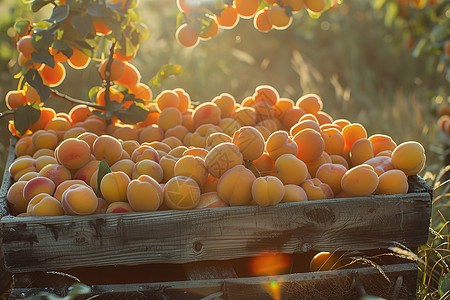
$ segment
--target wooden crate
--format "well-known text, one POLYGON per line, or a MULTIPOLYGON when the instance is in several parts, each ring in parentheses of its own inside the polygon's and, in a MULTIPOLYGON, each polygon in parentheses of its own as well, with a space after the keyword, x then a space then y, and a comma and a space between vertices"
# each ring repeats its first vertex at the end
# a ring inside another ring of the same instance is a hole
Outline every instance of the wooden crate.
MULTIPOLYGON (((187 276, 190 281, 160 282, 142 284, 94 285, 94 293, 102 294, 111 290, 122 293, 154 293, 159 290, 180 292, 193 289, 203 296, 220 293, 232 298, 260 296, 264 282, 282 282, 283 292, 290 296, 293 290, 323 290, 323 286, 332 285, 342 286, 343 293, 356 293, 352 281, 355 270, 299 274, 288 274, 276 278, 252 277, 229 279, 229 272, 218 271, 206 281, 201 278, 213 268, 227 261, 259 255, 264 249, 284 253, 304 253, 312 251, 359 251, 375 249, 386 249, 400 244, 411 249, 418 247, 427 241, 431 206, 432 191, 418 176, 409 177, 409 194, 384 196, 378 195, 362 197, 323 200, 281 204, 271 207, 246 206, 184 211, 163 211, 143 213, 115 214, 105 214, 85 216, 35 217, 17 218, 9 215, 6 200, 6 192, 11 183, 9 175, 4 177, 0 197, 0 229, 5 268, 17 278, 26 278, 39 271, 57 271, 83 267, 94 267, 167 264, 201 265, 205 261, 211 261, 197 272, 201 276, 187 276)), ((407 295, 414 291, 418 268, 413 262, 383 266, 388 277, 403 278, 403 284, 408 283, 407 295)), ((393 289, 374 267, 360 269, 356 272, 367 282, 379 284, 379 293, 385 293, 393 289)), ((11 143, 8 165, 14 158, 14 143, 11 143)), ((308 299, 311 294, 307 291, 304 298, 294 293, 293 299, 308 299)), ((13 291, 13 295, 19 295, 25 291, 18 288, 13 291)), ((337 293, 329 288, 329 296, 337 293)), ((215 271, 230 269, 217 267, 215 271)), ((37 292, 31 288, 27 288, 31 292, 37 292)), ((353 299, 352 295, 343 299, 353 299)), ((321 299, 316 295, 313 299, 321 299)))

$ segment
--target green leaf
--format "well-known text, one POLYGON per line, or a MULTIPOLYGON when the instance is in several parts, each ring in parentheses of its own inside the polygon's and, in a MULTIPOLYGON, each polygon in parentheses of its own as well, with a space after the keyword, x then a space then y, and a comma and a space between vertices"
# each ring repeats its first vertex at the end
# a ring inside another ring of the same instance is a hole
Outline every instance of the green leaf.
POLYGON ((74 299, 79 295, 86 294, 91 292, 91 288, 88 286, 84 284, 78 283, 76 283, 69 287, 69 291, 66 297, 64 297, 70 299, 74 299))
POLYGON ((29 128, 29 127, 39 119, 41 113, 40 108, 38 103, 34 102, 34 104, 26 103, 20 106, 15 110, 14 115, 14 126, 19 135, 23 135, 29 128))
POLYGON ((65 42, 58 40, 57 40, 53 42, 52 48, 56 49, 68 58, 70 58, 71 57, 73 53, 73 49, 65 42))
POLYGON ((176 64, 167 64, 163 66, 153 78, 149 80, 148 84, 151 89, 160 87, 162 82, 172 76, 180 76, 183 74, 183 70, 181 66, 176 64))
POLYGON ((387 27, 391 27, 396 17, 397 17, 399 8, 398 9, 398 4, 394 2, 389 2, 391 3, 388 3, 385 15, 385 24, 387 27))
POLYGON ((426 36, 420 40, 419 41, 414 49, 412 53, 413 57, 419 57, 424 49, 427 45, 429 42, 429 38, 430 37, 426 36))
POLYGON ((438 288, 440 296, 440 297, 444 297, 444 295, 449 296, 450 294, 450 274, 448 273, 446 273, 440 278, 438 288))
POLYGON ((116 112, 115 114, 119 119, 121 121, 126 124, 135 124, 143 121, 147 118, 149 111, 150 110, 141 103, 137 103, 135 102, 131 104, 127 110, 121 110, 116 112))
POLYGON ((39 11, 41 8, 51 3, 51 0, 34 0, 32 3, 32 11, 35 12, 39 11))
POLYGON ((31 86, 36 89, 40 97, 41 102, 45 102, 50 96, 52 93, 49 87, 43 84, 42 78, 40 76, 37 70, 33 69, 29 69, 31 70, 28 70, 24 77, 25 81, 31 86))
POLYGON ((51 67, 52 68, 54 68, 55 64, 55 62, 54 57, 48 52, 50 51, 41 51, 37 52, 32 52, 31 55, 32 60, 37 63, 45 64, 51 67))
POLYGON ((80 37, 81 38, 85 38, 90 31, 93 30, 93 22, 91 18, 88 14, 84 14, 86 15, 76 15, 72 17, 70 21, 72 26, 77 30, 80 37))
POLYGON ((96 96, 101 87, 97 86, 95 86, 91 88, 88 93, 89 100, 93 103, 95 102, 96 98, 96 96))
POLYGON ((106 7, 105 5, 97 4, 92 4, 87 7, 88 14, 95 17, 107 17, 111 15, 111 10, 106 7))
POLYGON ((444 22, 445 23, 438 24, 435 26, 433 28, 430 34, 430 40, 433 42, 442 41, 446 39, 450 31, 449 24, 444 22))
POLYGON ((103 196, 100 189, 100 185, 101 181, 106 174, 111 173, 111 170, 109 166, 105 160, 103 160, 99 162, 98 166, 97 185, 97 196, 103 198, 103 196))
POLYGON ((20 35, 18 36, 22 36, 27 34, 29 29, 30 29, 31 22, 29 20, 23 19, 19 19, 15 22, 14 27, 15 31, 20 35))
POLYGON ((56 6, 53 10, 51 17, 47 20, 55 23, 61 22, 64 20, 69 16, 70 7, 67 5, 59 5, 61 6, 56 6))

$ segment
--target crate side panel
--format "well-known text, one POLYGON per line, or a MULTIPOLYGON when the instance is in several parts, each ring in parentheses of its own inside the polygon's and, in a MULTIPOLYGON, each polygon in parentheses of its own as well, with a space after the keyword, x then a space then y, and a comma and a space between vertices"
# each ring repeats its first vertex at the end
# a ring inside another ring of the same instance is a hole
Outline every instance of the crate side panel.
POLYGON ((273 250, 284 253, 305 252, 310 250, 325 251, 365 250, 391 247, 397 242, 409 247, 416 247, 426 242, 428 233, 430 202, 428 193, 324 200, 282 204, 266 208, 254 206, 205 209, 186 211, 165 211, 149 213, 117 214, 107 214, 87 216, 66 216, 46 218, 32 217, 22 218, 6 217, 1 220, 4 253, 6 266, 13 272, 21 272, 89 266, 136 264, 161 262, 180 263, 208 260, 223 260, 257 255, 264 250, 273 250))
MULTIPOLYGON (((415 299, 417 272, 417 265, 413 263, 400 264, 383 266, 382 268, 389 281, 384 278, 377 269, 370 267, 332 271, 280 275, 229 279, 196 280, 190 281, 132 284, 97 285, 91 286, 91 292, 76 299, 89 299, 93 297, 97 299, 109 299, 113 298, 128 299, 142 298, 159 299, 200 299, 207 296, 213 299, 213 295, 227 299, 328 299, 360 299, 358 285, 362 286, 368 294, 391 299, 415 299)), ((43 288, 17 288, 12 291, 13 296, 31 296, 40 292, 43 288)), ((45 289, 61 296, 67 295, 67 287, 60 287, 54 288, 50 287, 45 289)))

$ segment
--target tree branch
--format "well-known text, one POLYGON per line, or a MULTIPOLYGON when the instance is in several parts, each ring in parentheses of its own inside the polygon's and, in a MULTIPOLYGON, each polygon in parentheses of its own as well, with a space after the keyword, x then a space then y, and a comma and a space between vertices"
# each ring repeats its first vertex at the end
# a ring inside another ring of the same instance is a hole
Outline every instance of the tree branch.
POLYGON ((66 95, 56 90, 51 89, 52 93, 52 95, 51 96, 65 100, 69 102, 79 104, 83 104, 90 107, 103 110, 106 110, 106 106, 96 104, 82 100, 76 99, 72 97, 66 95))
POLYGON ((115 46, 116 48, 117 41, 114 41, 112 45, 111 45, 109 57, 106 65, 105 72, 106 89, 105 92, 105 105, 109 105, 108 104, 110 101, 110 97, 111 77, 111 68, 113 60, 113 56, 115 51, 115 46))

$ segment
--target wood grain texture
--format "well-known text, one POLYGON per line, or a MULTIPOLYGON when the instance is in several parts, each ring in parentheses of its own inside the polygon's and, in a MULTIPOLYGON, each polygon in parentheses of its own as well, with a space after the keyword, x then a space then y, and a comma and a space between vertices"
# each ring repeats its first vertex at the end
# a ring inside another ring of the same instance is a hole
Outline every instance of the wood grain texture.
POLYGON ((6 162, 5 169, 0 190, 0 218, 1 218, 10 214, 9 209, 7 203, 7 193, 9 188, 12 184, 12 179, 9 172, 9 166, 11 165, 15 158, 15 152, 14 150, 17 139, 15 136, 10 139, 10 143, 9 150, 6 162))
MULTIPOLYGON (((273 299, 273 293, 268 286, 276 286, 281 299, 312 299, 316 300, 325 299, 359 299, 360 295, 356 285, 361 284, 368 294, 389 299, 415 299, 415 285, 417 278, 417 265, 413 263, 400 264, 381 266, 389 280, 388 282, 375 268, 370 267, 332 271, 290 274, 275 276, 267 276, 243 278, 216 279, 204 280, 135 284, 91 285, 91 293, 76 299, 87 299, 95 295, 95 299, 134 299, 138 298, 147 299, 199 299, 215 294, 220 295, 224 299, 273 299), (359 284, 355 284, 356 272, 359 284)), ((29 296, 39 293, 44 288, 15 288, 12 292, 12 298, 22 296, 29 296)), ((49 287, 44 289, 64 297, 67 293, 67 287, 49 287)))
POLYGON ((387 248, 399 243, 409 247, 417 247, 427 241, 431 201, 427 192, 390 196, 374 196, 287 203, 271 207, 246 206, 184 211, 162 211, 146 213, 118 214, 106 214, 86 216, 36 217, 17 218, 9 216, 0 219, 6 268, 13 272, 60 269, 82 266, 96 266, 153 263, 157 262, 180 263, 208 260, 223 260, 257 255, 264 250, 273 250, 285 253, 304 252, 308 251, 361 250, 387 248))
POLYGON ((230 261, 200 261, 198 262, 194 262, 183 264, 183 268, 186 276, 189 280, 218 279, 223 278, 236 278, 238 277, 230 261))

